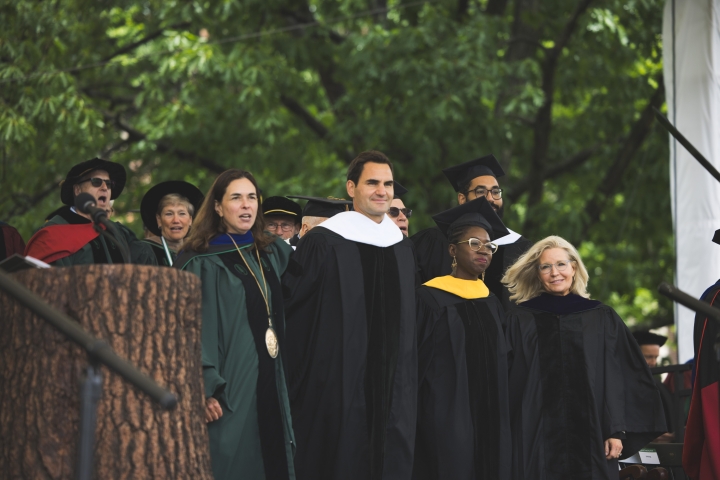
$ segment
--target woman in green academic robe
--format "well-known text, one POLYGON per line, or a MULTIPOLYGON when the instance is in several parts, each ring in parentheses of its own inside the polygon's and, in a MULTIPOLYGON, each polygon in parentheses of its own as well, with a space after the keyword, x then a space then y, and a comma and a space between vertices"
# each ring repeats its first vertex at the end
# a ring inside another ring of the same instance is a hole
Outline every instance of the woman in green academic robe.
POLYGON ((284 318, 280 277, 286 268, 292 248, 279 238, 264 231, 264 220, 260 211, 257 184, 249 172, 233 169, 224 172, 215 180, 199 211, 192 231, 175 263, 175 267, 194 273, 202 279, 202 359, 206 401, 205 416, 208 427, 213 474, 216 480, 245 479, 285 480, 295 478, 293 462, 294 442, 287 391, 282 361, 284 345, 284 318))

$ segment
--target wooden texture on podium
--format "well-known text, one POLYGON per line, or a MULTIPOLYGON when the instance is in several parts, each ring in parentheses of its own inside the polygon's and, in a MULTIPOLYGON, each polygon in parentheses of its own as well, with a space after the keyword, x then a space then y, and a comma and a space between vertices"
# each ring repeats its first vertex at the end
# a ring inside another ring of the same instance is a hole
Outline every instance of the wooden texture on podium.
MULTIPOLYGON (((108 342, 118 355, 127 359, 161 385, 177 395, 179 402, 175 411, 165 411, 114 373, 103 367, 103 391, 98 407, 98 421, 96 433, 95 469, 97 479, 212 479, 207 434, 204 418, 204 399, 201 358, 201 294, 199 277, 175 269, 132 265, 91 265, 65 268, 27 270, 14 274, 14 278, 59 310, 76 319, 91 334, 108 342)), ((88 361, 85 351, 69 341, 43 320, 0 292, 0 473, 0 477, 18 479, 71 479, 75 477, 80 413, 80 380, 88 361)))

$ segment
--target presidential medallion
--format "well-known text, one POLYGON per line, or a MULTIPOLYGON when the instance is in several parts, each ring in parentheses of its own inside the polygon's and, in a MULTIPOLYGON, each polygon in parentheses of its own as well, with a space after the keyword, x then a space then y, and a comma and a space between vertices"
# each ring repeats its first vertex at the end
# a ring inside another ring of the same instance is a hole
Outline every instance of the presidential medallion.
POLYGON ((273 359, 277 357, 279 352, 279 348, 278 341, 276 333, 272 327, 269 327, 266 331, 265 340, 267 349, 269 354, 273 359))

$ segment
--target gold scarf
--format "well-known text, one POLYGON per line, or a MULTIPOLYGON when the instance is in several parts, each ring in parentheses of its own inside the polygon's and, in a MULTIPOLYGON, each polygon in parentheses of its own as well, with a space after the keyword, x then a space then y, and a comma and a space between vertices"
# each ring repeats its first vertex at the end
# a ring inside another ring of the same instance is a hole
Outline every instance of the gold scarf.
POLYGON ((485 298, 489 296, 490 292, 488 288, 483 281, 479 279, 474 281, 459 279, 450 275, 433 278, 423 285, 448 292, 465 299, 472 299, 485 298))

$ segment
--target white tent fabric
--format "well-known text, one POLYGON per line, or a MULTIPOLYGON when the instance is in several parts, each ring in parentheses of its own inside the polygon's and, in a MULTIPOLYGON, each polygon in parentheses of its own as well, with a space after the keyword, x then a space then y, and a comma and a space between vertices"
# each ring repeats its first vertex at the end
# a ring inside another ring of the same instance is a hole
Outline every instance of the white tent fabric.
MULTIPOLYGON (((664 11, 663 30, 663 57, 668 117, 677 129, 720 171, 720 0, 667 0, 664 11)), ((677 260, 676 286, 697 298, 720 277, 720 246, 711 242, 714 231, 720 228, 720 184, 678 143, 670 136, 670 179, 677 260)), ((693 337, 694 312, 676 305, 675 310, 680 363, 685 362, 694 356, 693 337)))

